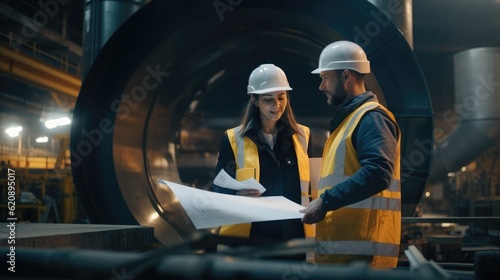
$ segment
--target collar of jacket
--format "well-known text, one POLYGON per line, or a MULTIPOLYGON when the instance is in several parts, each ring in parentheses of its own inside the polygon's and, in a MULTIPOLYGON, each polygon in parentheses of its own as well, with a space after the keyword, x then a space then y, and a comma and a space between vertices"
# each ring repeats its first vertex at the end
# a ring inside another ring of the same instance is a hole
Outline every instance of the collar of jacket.
MULTIPOLYGON (((257 143, 261 142, 262 143, 266 143, 264 136, 262 134, 262 126, 258 120, 257 122, 253 122, 250 126, 250 129, 244 134, 249 138, 254 142, 257 143)), ((284 121, 280 119, 276 124, 276 125, 278 129, 278 137, 277 142, 281 142, 279 140, 284 137, 291 136, 293 135, 293 131, 291 130, 289 125, 284 121)))
POLYGON ((377 96, 370 91, 364 93, 353 98, 345 104, 340 107, 335 107, 333 113, 333 117, 330 123, 330 133, 334 131, 347 116, 356 109, 363 104, 368 101, 378 101, 377 96))

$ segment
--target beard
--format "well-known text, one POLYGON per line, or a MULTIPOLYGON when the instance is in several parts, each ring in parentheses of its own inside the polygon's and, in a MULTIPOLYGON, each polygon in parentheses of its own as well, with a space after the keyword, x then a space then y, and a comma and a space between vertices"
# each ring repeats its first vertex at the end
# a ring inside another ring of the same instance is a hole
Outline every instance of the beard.
POLYGON ((331 97, 332 103, 331 105, 335 107, 339 107, 341 105, 346 101, 347 97, 347 93, 344 89, 341 83, 337 83, 335 87, 333 92, 334 92, 331 97))

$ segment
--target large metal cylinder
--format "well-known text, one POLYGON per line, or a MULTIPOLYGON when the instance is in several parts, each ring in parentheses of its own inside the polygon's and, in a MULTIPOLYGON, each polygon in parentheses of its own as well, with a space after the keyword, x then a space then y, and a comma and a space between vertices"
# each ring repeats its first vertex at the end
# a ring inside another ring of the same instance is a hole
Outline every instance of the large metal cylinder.
POLYGON ((430 162, 427 150, 422 150, 418 143, 432 137, 433 116, 428 91, 419 64, 400 31, 392 24, 378 24, 373 14, 374 6, 363 0, 341 1, 320 0, 307 2, 298 0, 206 1, 161 1, 150 2, 130 17, 108 41, 93 64, 82 86, 74 111, 71 139, 72 170, 79 197, 92 223, 139 224, 155 227, 155 236, 165 244, 178 243, 194 229, 169 189, 158 183, 158 178, 195 185, 194 178, 211 179, 223 130, 240 123, 243 107, 248 100, 246 89, 249 73, 261 63, 274 63, 284 70, 293 89, 290 100, 298 122, 312 127, 314 145, 321 148, 328 131, 332 112, 318 88, 320 78, 310 73, 317 65, 320 52, 329 43, 340 39, 354 40, 357 29, 377 24, 378 31, 364 47, 371 63, 372 73, 368 77, 367 85, 394 114, 402 130, 402 204, 410 214, 421 197, 427 178, 430 162))
POLYGON ((500 140, 500 48, 476 48, 454 54, 454 65, 455 95, 454 114, 445 114, 445 121, 456 123, 456 127, 444 141, 437 146, 432 165, 430 180, 432 181, 445 178, 449 172, 454 172, 471 162, 494 145, 500 140))
POLYGON ((84 8, 83 41, 83 51, 82 76, 85 77, 91 65, 97 56, 102 47, 112 35, 121 25, 122 23, 143 6, 145 5, 148 0, 85 0, 83 4, 84 8))
POLYGON ((371 12, 376 15, 376 19, 382 24, 387 22, 384 16, 392 21, 395 25, 402 33, 406 39, 410 47, 413 48, 413 13, 412 0, 367 0, 378 8, 381 12, 371 12))

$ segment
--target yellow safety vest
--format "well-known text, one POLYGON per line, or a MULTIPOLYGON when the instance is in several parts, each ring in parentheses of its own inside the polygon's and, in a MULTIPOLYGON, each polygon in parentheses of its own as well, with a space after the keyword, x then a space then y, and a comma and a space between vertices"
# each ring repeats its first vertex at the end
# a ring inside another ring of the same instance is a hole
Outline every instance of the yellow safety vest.
MULTIPOLYGON (((318 246, 315 252, 315 261, 319 263, 346 263, 358 260, 365 260, 369 262, 371 267, 381 269, 397 267, 401 234, 401 201, 400 178, 400 137, 398 137, 396 158, 390 186, 383 191, 369 198, 327 213, 325 219, 316 224, 316 238, 318 246)), ((396 124, 395 116, 377 102, 370 101, 365 103, 351 113, 329 137, 324 147, 320 180, 318 187, 318 196, 338 184, 348 179, 362 167, 357 158, 357 153, 352 144, 352 133, 365 113, 376 108, 383 109, 396 124)))
MULTIPOLYGON (((241 181, 253 178, 259 182, 260 177, 260 168, 258 150, 257 146, 252 140, 247 137, 241 137, 240 132, 242 127, 239 126, 235 128, 227 130, 227 134, 236 160, 236 180, 241 181)), ((294 134, 292 137, 297 158, 301 192, 301 205, 307 206, 310 200, 309 189, 310 178, 309 167, 309 160, 307 152, 310 131, 308 127, 299 125, 299 129, 301 129, 302 135, 294 134)), ((219 235, 244 237, 248 238, 250 234, 251 223, 238 224, 222 226, 219 232, 219 235)), ((306 237, 314 237, 313 227, 309 224, 304 227, 306 237)))

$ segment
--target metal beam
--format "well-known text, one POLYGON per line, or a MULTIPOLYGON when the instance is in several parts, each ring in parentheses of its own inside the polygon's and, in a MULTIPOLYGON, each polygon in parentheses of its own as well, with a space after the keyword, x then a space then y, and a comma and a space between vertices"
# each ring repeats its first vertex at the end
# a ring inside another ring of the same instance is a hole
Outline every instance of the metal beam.
POLYGON ((81 85, 81 79, 37 60, 12 50, 3 46, 0 46, 0 71, 8 74, 14 77, 43 87, 49 90, 70 96, 76 98, 79 93, 81 85))
MULTIPOLYGON (((69 51, 78 57, 82 57, 82 47, 69 40, 65 38, 60 34, 49 29, 45 27, 39 27, 37 23, 34 22, 32 14, 31 18, 15 10, 11 7, 5 4, 0 3, 0 14, 15 22, 19 25, 19 35, 23 34, 23 28, 33 27, 32 33, 28 33, 31 35, 35 32, 38 35, 46 38, 56 43, 61 45, 69 51)), ((32 38, 29 36, 24 38, 26 42, 32 38)), ((12 29, 9 31, 13 31, 12 29)))

